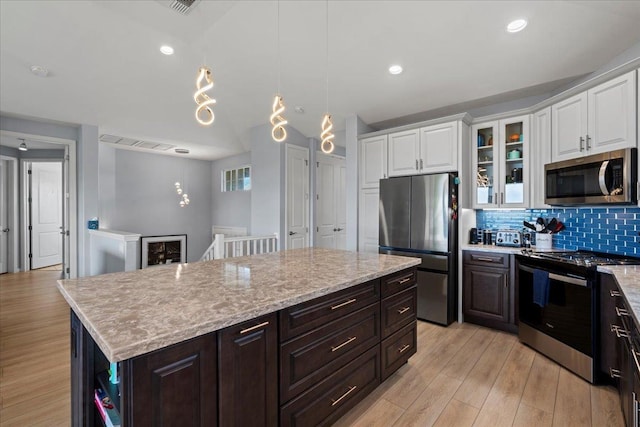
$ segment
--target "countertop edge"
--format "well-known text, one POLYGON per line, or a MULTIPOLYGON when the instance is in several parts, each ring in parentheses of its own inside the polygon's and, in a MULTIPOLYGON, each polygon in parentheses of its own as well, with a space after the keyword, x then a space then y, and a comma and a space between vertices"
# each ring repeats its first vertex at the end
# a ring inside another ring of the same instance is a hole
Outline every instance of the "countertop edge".
POLYGON ((57 286, 67 303, 74 312, 105 356, 111 362, 118 362, 148 353, 175 344, 225 328, 258 317, 335 292, 406 269, 419 265, 421 261, 416 258, 406 257, 407 261, 403 264, 391 267, 350 280, 314 290, 310 292, 287 298, 276 303, 272 303, 264 307, 254 307, 250 310, 245 310, 234 315, 225 317, 225 319, 202 323, 183 329, 179 339, 172 336, 156 336, 149 340, 141 341, 117 348, 113 348, 103 339, 77 304, 67 293, 61 283, 57 280, 57 286))

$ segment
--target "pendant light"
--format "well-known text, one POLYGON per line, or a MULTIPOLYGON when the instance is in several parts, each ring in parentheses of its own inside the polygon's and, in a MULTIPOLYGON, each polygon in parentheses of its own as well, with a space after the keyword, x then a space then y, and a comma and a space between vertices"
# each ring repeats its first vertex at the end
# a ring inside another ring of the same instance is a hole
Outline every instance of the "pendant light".
POLYGON ((277 92, 274 98, 272 109, 272 113, 270 117, 270 122, 272 125, 272 130, 271 132, 273 140, 277 142, 283 142, 288 135, 284 126, 288 123, 287 121, 282 115, 285 109, 283 98, 280 94, 280 78, 281 66, 280 43, 280 29, 279 25, 280 15, 280 1, 278 0, 277 5, 277 63, 278 61, 277 67, 278 79, 277 92))
POLYGON ((195 113, 196 120, 203 125, 211 125, 215 118, 212 108, 212 105, 216 103, 216 100, 210 97, 206 92, 213 88, 214 84, 211 70, 205 66, 199 67, 196 83, 197 90, 194 94, 194 101, 196 102, 197 106, 195 113), (203 87, 203 81, 207 82, 203 87))
POLYGON ((326 112, 322 120, 321 129, 321 149, 324 153, 329 154, 333 152, 334 148, 333 138, 336 136, 331 132, 333 127, 331 116, 328 111, 329 111, 329 2, 326 0, 326 108, 327 106, 326 112))

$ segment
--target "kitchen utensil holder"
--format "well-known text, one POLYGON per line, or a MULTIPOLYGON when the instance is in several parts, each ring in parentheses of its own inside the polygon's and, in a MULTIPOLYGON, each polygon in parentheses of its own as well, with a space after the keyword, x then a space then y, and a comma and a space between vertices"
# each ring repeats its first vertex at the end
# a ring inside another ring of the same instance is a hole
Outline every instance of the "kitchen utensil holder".
POLYGON ((536 249, 551 249, 552 247, 552 234, 550 233, 536 233, 536 249))

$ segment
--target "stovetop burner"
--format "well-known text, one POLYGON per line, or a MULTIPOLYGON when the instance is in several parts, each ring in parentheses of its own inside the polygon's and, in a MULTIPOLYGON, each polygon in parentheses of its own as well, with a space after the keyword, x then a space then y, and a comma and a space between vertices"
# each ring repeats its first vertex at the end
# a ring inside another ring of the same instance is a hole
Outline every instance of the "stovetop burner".
POLYGON ((565 252, 554 252, 544 253, 528 252, 527 255, 534 257, 547 259, 579 266, 590 267, 596 267, 599 265, 617 265, 640 264, 640 258, 634 258, 611 254, 582 250, 577 251, 565 252))

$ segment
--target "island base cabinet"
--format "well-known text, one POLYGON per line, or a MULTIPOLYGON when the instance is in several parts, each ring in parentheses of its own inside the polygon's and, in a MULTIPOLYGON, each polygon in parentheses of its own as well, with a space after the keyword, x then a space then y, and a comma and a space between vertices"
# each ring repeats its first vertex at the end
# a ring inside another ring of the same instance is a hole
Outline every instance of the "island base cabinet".
POLYGON ((278 422, 278 368, 277 364, 278 338, 277 315, 273 313, 222 330, 218 334, 219 363, 218 368, 219 392, 219 426, 241 426, 245 427, 258 426, 276 426, 278 422))
POLYGON ((379 347, 376 346, 361 355, 323 380, 312 388, 291 401, 281 409, 281 426, 286 427, 301 426, 329 426, 353 407, 380 384, 380 358, 379 347))
POLYGON ((183 425, 200 426, 211 425, 213 420, 217 420, 216 335, 212 333, 160 350, 122 362, 122 379, 121 386, 122 400, 129 403, 120 414, 124 424, 130 426, 162 426, 183 425))
POLYGON ((381 380, 383 381, 402 366, 417 350, 417 326, 415 321, 414 321, 389 337, 381 342, 381 380))

